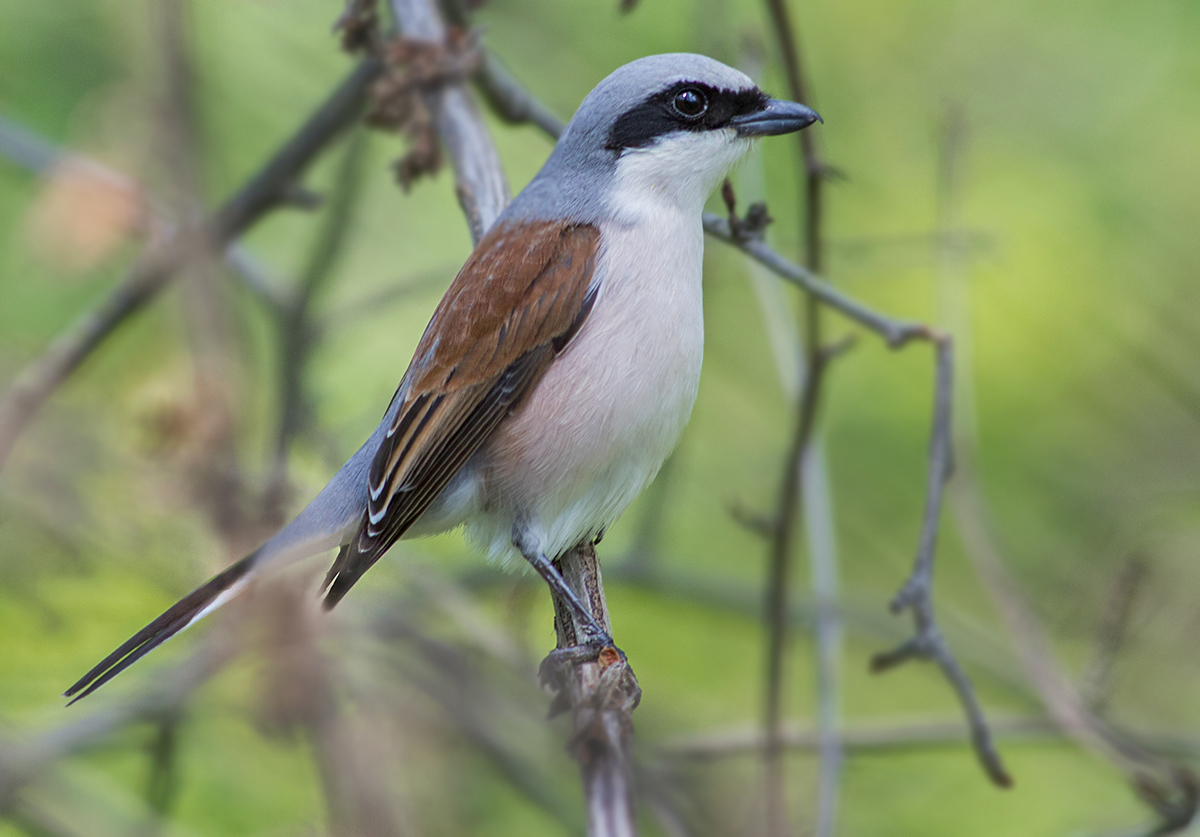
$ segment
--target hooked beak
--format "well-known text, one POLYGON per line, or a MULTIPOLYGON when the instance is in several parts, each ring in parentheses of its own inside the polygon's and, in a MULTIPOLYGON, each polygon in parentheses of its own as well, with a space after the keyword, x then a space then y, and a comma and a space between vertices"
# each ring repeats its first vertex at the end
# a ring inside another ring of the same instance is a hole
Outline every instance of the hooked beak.
POLYGON ((773 136, 796 132, 816 122, 824 122, 819 114, 805 105, 785 100, 769 99, 765 108, 755 112, 734 117, 729 123, 741 137, 773 136))

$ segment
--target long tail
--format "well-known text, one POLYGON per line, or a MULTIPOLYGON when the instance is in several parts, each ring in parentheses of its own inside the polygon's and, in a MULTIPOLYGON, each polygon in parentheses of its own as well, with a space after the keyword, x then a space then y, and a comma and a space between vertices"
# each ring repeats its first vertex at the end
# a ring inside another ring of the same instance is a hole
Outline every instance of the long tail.
POLYGON ((339 546, 357 529, 366 508, 366 471, 381 431, 377 430, 304 510, 287 526, 254 552, 230 566, 172 606, 104 659, 64 693, 73 703, 89 695, 158 646, 230 600, 262 572, 339 546))
POLYGON ((116 676, 153 649, 225 603, 239 592, 248 582, 258 551, 235 563, 186 596, 133 636, 93 668, 63 694, 71 699, 69 705, 87 696, 116 676))

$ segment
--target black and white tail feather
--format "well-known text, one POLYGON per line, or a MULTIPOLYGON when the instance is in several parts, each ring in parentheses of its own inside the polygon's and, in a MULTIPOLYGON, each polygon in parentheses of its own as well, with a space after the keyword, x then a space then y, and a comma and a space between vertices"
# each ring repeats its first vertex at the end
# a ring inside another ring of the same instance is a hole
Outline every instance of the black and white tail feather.
POLYGON ((91 694, 155 648, 228 602, 266 570, 272 570, 338 546, 345 553, 350 536, 360 526, 365 502, 366 472, 380 435, 378 430, 343 467, 320 493, 291 523, 256 550, 219 573, 169 608, 105 658, 66 691, 64 697, 72 698, 69 705, 91 694))

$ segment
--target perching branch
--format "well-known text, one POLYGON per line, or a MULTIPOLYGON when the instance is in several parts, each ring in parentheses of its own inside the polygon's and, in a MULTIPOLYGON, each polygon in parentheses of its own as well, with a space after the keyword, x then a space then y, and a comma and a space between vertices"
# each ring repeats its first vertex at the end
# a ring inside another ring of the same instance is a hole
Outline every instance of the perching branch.
MULTIPOLYGON (((185 254, 178 235, 171 235, 149 245, 121 283, 97 308, 84 314, 53 341, 44 353, 26 365, 0 397, 0 469, 24 427, 48 398, 117 327, 151 301, 181 267, 185 254)), ((273 210, 288 203, 298 180, 311 163, 362 111, 368 87, 382 69, 373 58, 362 61, 282 147, 246 184, 205 222, 205 235, 218 252, 273 210)))
MULTIPOLYGON (((614 649, 605 649, 595 658, 582 660, 552 655, 542 664, 542 682, 556 693, 550 713, 571 712, 574 732, 567 747, 580 766, 588 815, 588 837, 632 837, 637 833, 632 778, 632 713, 642 696, 636 677, 624 656, 614 649)), ((611 636, 611 630, 599 564, 593 544, 581 543, 555 561, 567 584, 575 591, 589 611, 611 636)), ((565 653, 579 646, 579 638, 585 635, 572 609, 555 596, 554 600, 557 649, 565 653)))
MULTIPOLYGON (((636 833, 631 758, 632 713, 642 693, 625 658, 614 649, 606 649, 595 659, 567 659, 551 655, 543 665, 543 681, 557 692, 552 711, 571 711, 574 733, 568 746, 580 765, 588 814, 588 832, 591 837, 630 837, 636 833)), ((457 192, 476 243, 509 201, 508 185, 489 134, 468 92, 460 82, 450 81, 422 91, 455 170, 457 192)), ((567 584, 579 594, 594 618, 611 633, 600 568, 592 544, 580 544, 555 561, 567 584)), ((394 17, 407 39, 428 41, 436 48, 446 42, 446 31, 432 0, 391 0, 394 17)), ((578 646, 574 613, 556 598, 555 603, 558 649, 578 646)), ((541 115, 544 128, 557 127, 546 118, 545 108, 531 106, 519 117, 521 121, 541 115)), ((499 63, 482 61, 483 78, 501 79, 499 63)), ((510 92, 515 84, 510 78, 505 86, 510 92)))

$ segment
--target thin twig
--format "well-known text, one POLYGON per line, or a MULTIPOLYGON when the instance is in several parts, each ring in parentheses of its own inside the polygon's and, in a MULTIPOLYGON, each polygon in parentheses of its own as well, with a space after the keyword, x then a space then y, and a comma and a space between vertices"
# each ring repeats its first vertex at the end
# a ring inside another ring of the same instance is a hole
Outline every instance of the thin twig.
POLYGON ((760 239, 739 237, 732 233, 727 219, 712 213, 705 213, 703 217, 704 230, 710 235, 741 250, 780 277, 798 286, 827 306, 882 337, 890 348, 897 349, 914 340, 931 340, 933 333, 927 325, 888 317, 873 310, 839 291, 814 272, 785 258, 760 239))
POLYGON ((872 672, 882 672, 913 659, 934 661, 955 690, 966 714, 976 752, 986 773, 1000 787, 1011 787, 1012 780, 998 753, 973 687, 964 670, 951 651, 936 621, 933 600, 933 570, 945 485, 953 469, 951 420, 953 371, 952 340, 946 336, 939 336, 934 342, 937 361, 933 431, 931 435, 926 504, 916 560, 912 573, 890 605, 894 613, 910 610, 915 624, 915 635, 896 649, 873 656, 871 664, 872 672))
POLYGON ((1100 755, 1124 773, 1133 787, 1158 814, 1165 825, 1179 826, 1192 821, 1200 810, 1200 781, 1188 767, 1173 762, 1103 720, 1087 707, 1055 659, 1043 627, 1007 567, 982 490, 968 457, 964 457, 950 495, 950 502, 968 557, 1004 620, 1028 680, 1036 690, 1048 714, 1063 731, 1082 746, 1100 755))
MULTIPOLYGON (((18 437, 43 403, 117 327, 143 308, 175 276, 184 256, 176 236, 147 247, 124 279, 98 307, 82 315, 19 373, 0 397, 0 465, 1 469, 18 437)), ((207 221, 207 238, 219 252, 269 212, 290 200, 290 190, 306 169, 340 132, 360 115, 369 84, 380 73, 381 65, 372 58, 360 63, 273 157, 207 221)))
MULTIPOLYGON (((827 364, 822 334, 821 304, 810 294, 805 296, 803 326, 805 376, 797 409, 798 419, 777 505, 778 528, 770 552, 767 595, 768 657, 764 726, 769 746, 764 751, 768 836, 787 833, 782 755, 776 742, 782 722, 781 703, 785 641, 788 564, 793 560, 791 529, 797 525, 796 505, 802 503, 805 527, 810 537, 810 573, 819 615, 814 627, 817 660, 818 720, 824 743, 820 751, 815 834, 819 837, 831 837, 836 828, 842 755, 836 732, 839 683, 840 627, 833 602, 837 595, 837 557, 830 540, 818 542, 811 537, 816 531, 833 532, 829 509, 811 502, 829 485, 823 459, 816 454, 815 417, 827 364)), ((805 206, 803 231, 808 269, 817 275, 823 270, 824 170, 819 156, 815 131, 800 131, 797 137, 802 165, 801 198, 805 206)), ((799 43, 784 0, 766 0, 784 65, 792 99, 813 105, 807 85, 799 43)))
POLYGON ((281 479, 291 441, 309 422, 309 408, 304 389, 304 375, 313 352, 317 329, 311 308, 313 302, 328 280, 346 241, 362 185, 367 137, 366 132, 360 131, 352 136, 346 148, 322 222, 306 264, 279 320, 280 354, 280 396, 279 421, 276 437, 276 476, 281 479))

